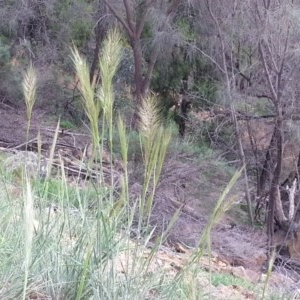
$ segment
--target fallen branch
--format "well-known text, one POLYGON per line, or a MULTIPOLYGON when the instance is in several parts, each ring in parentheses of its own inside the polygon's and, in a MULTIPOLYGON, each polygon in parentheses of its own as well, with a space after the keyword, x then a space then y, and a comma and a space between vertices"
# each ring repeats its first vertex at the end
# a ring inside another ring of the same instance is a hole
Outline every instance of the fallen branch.
POLYGON ((28 141, 18 145, 14 147, 12 147, 16 150, 22 148, 23 146, 27 146, 31 143, 37 141, 37 138, 34 138, 28 141))

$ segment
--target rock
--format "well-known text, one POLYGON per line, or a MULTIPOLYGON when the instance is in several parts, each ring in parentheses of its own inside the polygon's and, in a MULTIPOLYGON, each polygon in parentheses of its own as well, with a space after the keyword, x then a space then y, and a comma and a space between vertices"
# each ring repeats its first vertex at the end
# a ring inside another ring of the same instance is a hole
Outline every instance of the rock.
POLYGON ((44 177, 46 174, 46 168, 45 163, 43 160, 39 160, 38 154, 35 153, 30 151, 24 152, 26 151, 20 151, 10 156, 5 160, 3 166, 5 171, 9 173, 12 173, 18 177, 22 178, 24 170, 26 169, 27 173, 27 175, 31 178, 44 177))

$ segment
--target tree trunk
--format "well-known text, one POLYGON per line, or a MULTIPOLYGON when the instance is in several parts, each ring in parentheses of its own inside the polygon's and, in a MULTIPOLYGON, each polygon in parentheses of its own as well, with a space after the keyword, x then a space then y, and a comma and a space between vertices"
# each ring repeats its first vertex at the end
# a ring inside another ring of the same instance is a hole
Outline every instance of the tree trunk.
POLYGON ((274 158, 272 153, 275 146, 276 138, 275 140, 276 133, 276 129, 275 127, 272 136, 266 155, 260 176, 259 181, 257 184, 257 196, 259 197, 263 195, 266 189, 266 184, 271 181, 271 175, 273 172, 274 168, 274 164, 272 164, 272 160, 274 163, 274 158))
POLYGON ((95 74, 97 69, 99 58, 100 49, 100 45, 104 35, 104 31, 101 28, 100 23, 98 23, 95 29, 95 43, 96 45, 94 51, 93 60, 91 65, 90 74, 90 82, 92 83, 94 79, 95 74))
POLYGON ((143 66, 143 57, 141 45, 140 40, 132 39, 131 40, 131 45, 133 50, 134 62, 134 70, 135 92, 135 108, 133 116, 131 121, 131 125, 132 129, 137 129, 138 123, 138 113, 143 99, 145 95, 142 70, 143 66))
POLYGON ((142 50, 140 40, 132 40, 131 42, 133 51, 134 61, 134 70, 135 90, 135 95, 138 106, 139 105, 144 95, 143 84, 143 73, 142 75, 143 59, 142 50))
POLYGON ((280 178, 282 167, 283 142, 283 134, 282 113, 281 109, 278 109, 278 117, 276 121, 275 128, 275 136, 277 148, 276 159, 277 164, 274 171, 269 197, 269 206, 267 214, 267 231, 269 239, 269 246, 271 247, 273 246, 274 226, 274 219, 276 215, 278 221, 281 222, 283 221, 279 219, 281 214, 282 206, 280 207, 277 205, 278 201, 282 202, 280 198, 280 193, 277 192, 280 186, 280 178))

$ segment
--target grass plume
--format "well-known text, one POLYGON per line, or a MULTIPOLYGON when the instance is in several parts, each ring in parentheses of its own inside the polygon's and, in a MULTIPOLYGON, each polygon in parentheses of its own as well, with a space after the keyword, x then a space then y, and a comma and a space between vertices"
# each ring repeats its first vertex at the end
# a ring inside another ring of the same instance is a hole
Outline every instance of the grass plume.
POLYGON ((145 137, 150 138, 151 135, 154 135, 155 130, 157 130, 162 124, 162 117, 159 106, 157 100, 153 95, 149 95, 148 97, 144 99, 141 106, 139 110, 139 130, 142 134, 145 137))
POLYGON ((141 197, 141 216, 148 218, 147 219, 147 225, 149 222, 150 216, 152 208, 153 200, 165 157, 171 138, 171 131, 164 127, 162 123, 162 116, 156 98, 152 95, 151 95, 144 99, 139 111, 139 127, 141 139, 141 143, 144 161, 144 176, 143 189, 141 197))
POLYGON ((96 144, 99 145, 100 139, 99 131, 98 126, 98 121, 101 108, 101 104, 95 97, 95 82, 90 82, 90 73, 89 66, 85 58, 80 55, 78 50, 75 46, 71 51, 71 56, 75 69, 77 75, 79 80, 79 88, 82 96, 85 112, 89 120, 91 128, 93 142, 94 148, 96 144))
POLYGON ((23 86, 23 92, 25 100, 27 117, 27 131, 26 138, 28 142, 29 136, 30 122, 31 120, 32 112, 36 99, 37 79, 36 71, 35 70, 32 65, 31 63, 30 65, 25 73, 23 77, 22 88, 23 86))
MULTIPOLYGON (((106 121, 109 139, 109 145, 111 158, 113 153, 113 108, 114 102, 113 79, 119 66, 120 61, 121 57, 122 43, 122 37, 120 33, 117 29, 111 29, 108 33, 106 38, 103 43, 102 53, 99 59, 99 67, 101 79, 101 85, 97 91, 97 99, 101 104, 103 111, 103 115, 104 117, 103 122, 106 121)), ((113 185, 113 175, 111 178, 111 185, 113 185)), ((103 126, 104 131, 105 126, 103 126)))

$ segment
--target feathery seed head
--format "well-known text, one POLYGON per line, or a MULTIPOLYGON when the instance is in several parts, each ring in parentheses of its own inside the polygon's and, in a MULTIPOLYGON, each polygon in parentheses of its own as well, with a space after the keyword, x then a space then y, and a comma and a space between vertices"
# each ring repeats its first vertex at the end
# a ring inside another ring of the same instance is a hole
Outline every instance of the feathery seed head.
POLYGON ((23 92, 27 109, 27 117, 28 121, 30 119, 34 103, 35 103, 36 97, 37 77, 36 72, 31 63, 29 67, 27 70, 24 75, 23 80, 23 92))

